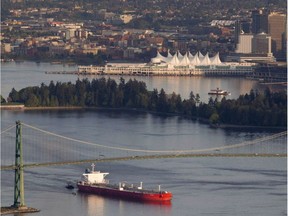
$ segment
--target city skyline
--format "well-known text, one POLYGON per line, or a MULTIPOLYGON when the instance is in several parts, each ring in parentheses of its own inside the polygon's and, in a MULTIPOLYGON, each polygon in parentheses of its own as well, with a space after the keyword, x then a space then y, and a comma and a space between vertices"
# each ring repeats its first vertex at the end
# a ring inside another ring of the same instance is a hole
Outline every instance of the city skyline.
MULTIPOLYGON (((156 1, 152 4, 147 5, 149 1, 145 2, 135 1, 121 1, 109 8, 110 2, 99 1, 96 5, 93 1, 75 1, 69 4, 64 8, 62 2, 46 1, 6 0, 2 2, 1 39, 1 52, 3 57, 38 59, 57 59, 62 58, 89 61, 83 58, 88 55, 100 64, 107 60, 122 59, 140 61, 147 61, 155 55, 157 51, 166 52, 168 49, 175 52, 178 50, 183 53, 187 51, 194 52, 210 53, 214 55, 219 52, 224 57, 234 52, 241 54, 239 47, 239 37, 243 38, 242 34, 260 33, 265 32, 271 36, 271 51, 265 48, 269 56, 273 53, 278 60, 286 60, 286 40, 285 27, 282 15, 286 10, 281 7, 281 1, 269 1, 265 3, 258 1, 251 3, 246 2, 242 5, 233 0, 230 5, 222 1, 215 2, 215 10, 211 13, 211 7, 206 0, 201 1, 194 5, 187 1, 156 1), (129 10, 131 3, 138 6, 133 10, 129 10), (232 5, 239 8, 239 10, 232 9, 232 5), (183 2, 183 7, 178 6, 179 2, 183 2), (269 9, 262 8, 266 5, 269 9), (190 14, 186 9, 191 9, 190 14)), ((252 51, 252 40, 250 48, 246 49, 243 53, 259 53, 252 51)))

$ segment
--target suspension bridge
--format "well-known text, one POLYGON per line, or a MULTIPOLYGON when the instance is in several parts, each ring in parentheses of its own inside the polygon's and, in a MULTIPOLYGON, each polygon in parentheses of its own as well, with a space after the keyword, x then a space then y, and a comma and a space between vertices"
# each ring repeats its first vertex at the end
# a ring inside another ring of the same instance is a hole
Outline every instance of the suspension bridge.
POLYGON ((14 191, 14 202, 13 207, 21 208, 25 206, 24 197, 24 181, 23 176, 24 168, 38 167, 86 163, 95 161, 100 162, 128 160, 141 160, 167 158, 192 157, 287 157, 287 131, 282 132, 250 140, 246 140, 240 143, 225 144, 225 145, 213 147, 208 147, 200 149, 176 149, 171 150, 151 149, 142 149, 132 148, 128 146, 116 146, 101 144, 91 141, 87 141, 65 136, 27 124, 18 121, 15 125, 12 125, 1 131, 1 170, 15 170, 14 191))

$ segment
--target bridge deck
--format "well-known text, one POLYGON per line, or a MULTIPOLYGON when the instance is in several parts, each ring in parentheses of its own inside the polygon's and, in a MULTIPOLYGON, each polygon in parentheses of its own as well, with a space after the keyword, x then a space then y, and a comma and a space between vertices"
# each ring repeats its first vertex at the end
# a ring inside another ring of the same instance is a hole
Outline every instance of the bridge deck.
MULTIPOLYGON (((82 163, 103 162, 119 161, 136 160, 143 160, 152 159, 173 158, 178 158, 199 157, 286 157, 287 159, 287 154, 267 154, 261 153, 257 154, 245 153, 239 154, 238 152, 237 154, 219 153, 214 154, 212 153, 204 153, 200 154, 178 154, 156 155, 134 156, 121 157, 107 158, 95 159, 91 159, 74 161, 52 162, 42 163, 26 164, 23 166, 24 168, 41 167, 50 166, 63 165, 84 164, 82 163)), ((13 164, 9 166, 1 166, 1 170, 12 170, 16 168, 13 164)))

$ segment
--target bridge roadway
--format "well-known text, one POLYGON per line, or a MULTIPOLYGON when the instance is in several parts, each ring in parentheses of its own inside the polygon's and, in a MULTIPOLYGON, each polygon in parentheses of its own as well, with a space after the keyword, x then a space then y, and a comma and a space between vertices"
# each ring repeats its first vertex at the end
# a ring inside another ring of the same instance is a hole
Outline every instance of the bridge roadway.
MULTIPOLYGON (((177 158, 198 157, 286 157, 287 159, 287 153, 285 154, 267 153, 239 153, 235 154, 231 153, 207 153, 197 154, 193 153, 195 154, 175 154, 157 155, 135 156, 118 157, 110 158, 91 159, 74 161, 50 162, 40 163, 24 164, 23 167, 25 168, 42 167, 49 166, 70 165, 81 164, 85 163, 102 162, 121 161, 134 160, 160 159, 167 158, 177 158)), ((15 165, 10 165, 6 166, 1 166, 1 170, 14 170, 16 169, 15 165)))

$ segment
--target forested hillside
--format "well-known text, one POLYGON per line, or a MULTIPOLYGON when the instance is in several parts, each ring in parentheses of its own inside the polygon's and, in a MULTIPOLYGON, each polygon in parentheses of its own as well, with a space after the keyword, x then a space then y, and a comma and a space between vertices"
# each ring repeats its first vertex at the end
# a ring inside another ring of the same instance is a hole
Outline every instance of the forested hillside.
POLYGON ((191 92, 189 99, 182 100, 181 96, 174 93, 170 94, 166 94, 162 88, 159 92, 156 88, 152 91, 148 91, 145 83, 134 79, 126 82, 122 77, 118 85, 115 80, 111 79, 100 78, 90 81, 87 79, 77 80, 75 84, 70 82, 66 83, 57 82, 56 85, 52 80, 49 85, 41 84, 41 86, 27 87, 17 91, 13 88, 9 95, 9 102, 14 102, 23 103, 28 107, 40 107, 44 106, 48 107, 69 106, 91 107, 114 108, 135 108, 147 111, 152 111, 160 113, 184 115, 188 117, 207 119, 213 124, 229 124, 242 125, 265 126, 273 126, 286 127, 287 123, 287 92, 280 92, 272 93, 268 88, 262 95, 256 91, 251 90, 249 94, 241 95, 237 100, 224 98, 220 101, 211 98, 207 104, 200 101, 199 95, 191 92))

